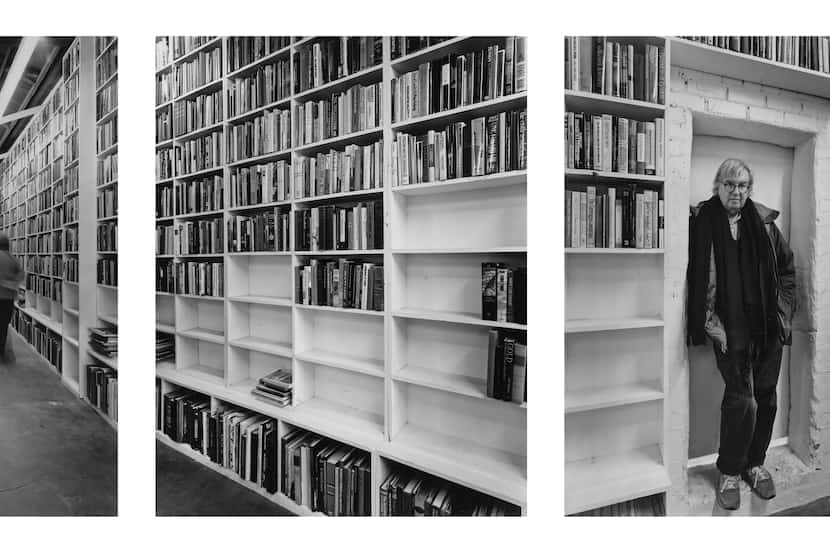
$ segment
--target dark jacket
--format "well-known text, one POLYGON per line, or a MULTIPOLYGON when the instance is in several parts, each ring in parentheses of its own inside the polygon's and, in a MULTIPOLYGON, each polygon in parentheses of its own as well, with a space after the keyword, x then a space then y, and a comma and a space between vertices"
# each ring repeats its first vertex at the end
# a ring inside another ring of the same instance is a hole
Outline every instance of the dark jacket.
MULTIPOLYGON (((777 319, 777 335, 781 344, 790 345, 792 341, 792 319, 797 307, 795 271, 793 253, 774 222, 780 213, 757 202, 753 202, 764 225, 768 239, 767 245, 770 249, 770 257, 777 270, 771 271, 778 308, 777 319)), ((716 285, 716 270, 713 250, 710 254, 709 273, 704 316, 702 325, 694 323, 695 317, 689 317, 688 336, 690 343, 697 345, 705 343, 705 335, 721 346, 726 343, 726 333, 724 325, 715 311, 716 285)), ((690 240, 689 249, 690 253, 694 251, 694 226, 703 201, 697 205, 690 208, 690 240)))
POLYGON ((23 281, 25 276, 20 265, 13 255, 7 250, 0 250, 0 299, 8 299, 15 300, 18 295, 18 290, 19 284, 23 281))

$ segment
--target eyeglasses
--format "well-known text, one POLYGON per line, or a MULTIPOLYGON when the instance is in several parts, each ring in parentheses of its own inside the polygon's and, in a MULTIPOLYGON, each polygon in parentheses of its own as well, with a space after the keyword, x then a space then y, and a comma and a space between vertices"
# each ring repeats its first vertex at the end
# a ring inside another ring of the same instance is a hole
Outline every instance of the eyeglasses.
POLYGON ((739 192, 744 193, 750 189, 751 185, 748 183, 743 182, 737 183, 730 181, 724 181, 720 183, 730 192, 733 192, 737 188, 739 192))

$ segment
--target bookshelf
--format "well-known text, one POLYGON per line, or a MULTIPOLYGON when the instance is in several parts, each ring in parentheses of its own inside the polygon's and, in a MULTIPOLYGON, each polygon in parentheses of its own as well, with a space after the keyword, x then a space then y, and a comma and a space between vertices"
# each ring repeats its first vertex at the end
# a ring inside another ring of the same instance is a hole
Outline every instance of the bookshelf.
MULTIPOLYGON (((578 246, 565 248, 566 284, 565 361, 565 512, 571 514, 667 491, 670 483, 665 455, 667 428, 667 377, 663 334, 664 245, 656 241, 645 247, 623 247, 606 239, 608 247, 578 246)), ((666 118, 665 97, 670 89, 668 68, 675 62, 674 41, 658 37, 606 37, 606 44, 618 43, 648 57, 647 46, 659 49, 653 83, 665 91, 646 100, 622 90, 617 95, 593 88, 592 67, 588 68, 587 81, 566 77, 565 104, 567 129, 567 112, 610 116, 631 121, 653 121, 666 118)), ((655 191, 662 202, 666 176, 659 158, 651 175, 637 170, 615 155, 617 167, 583 168, 569 159, 566 151, 565 192, 633 186, 633 190, 655 191)), ((580 38, 578 47, 566 43, 566 51, 581 60, 578 75, 584 75, 585 61, 605 50, 587 38, 580 38)), ((666 151, 668 140, 665 132, 655 137, 655 152, 666 151)), ((575 67, 569 62, 565 70, 575 67)))
MULTIPOLYGON (((116 113, 109 112, 96 117, 96 98, 98 93, 114 94, 114 81, 96 91, 94 76, 97 55, 94 50, 95 37, 79 37, 74 40, 61 60, 61 76, 38 115, 34 116, 9 152, 0 169, 2 193, 3 228, 11 238, 11 251, 22 261, 26 274, 22 295, 23 302, 15 307, 14 328, 55 370, 67 387, 86 401, 113 427, 117 427, 115 411, 108 413, 100 409, 88 386, 87 365, 109 362, 96 357, 88 343, 88 329, 96 325, 96 298, 94 289, 96 228, 95 154, 96 122, 101 125, 114 124, 116 113)), ((114 214, 106 222, 113 223, 116 219, 114 214)))
MULTIPOLYGON (((175 339, 175 357, 157 360, 156 374, 161 396, 184 389, 209 396, 211 408, 230 405, 277 419, 280 439, 296 427, 369 452, 372 470, 371 514, 380 515, 380 489, 383 479, 402 466, 526 511, 526 441, 527 405, 487 397, 488 330, 526 331, 525 324, 481 320, 481 264, 487 262, 527 265, 527 172, 525 166, 485 175, 392 185, 395 139, 507 112, 526 110, 526 90, 431 113, 393 120, 392 81, 426 63, 504 43, 507 37, 453 37, 392 59, 393 39, 381 36, 374 58, 338 77, 321 72, 306 83, 305 56, 312 58, 316 43, 325 53, 325 37, 282 37, 257 58, 232 55, 235 37, 200 37, 174 55, 177 37, 156 37, 157 330, 161 339, 175 339), (294 292, 301 283, 299 268, 314 262, 337 262, 340 258, 382 266, 383 307, 363 309, 306 304, 294 292), (374 239, 347 243, 348 248, 298 249, 296 238, 303 211, 331 207, 344 211, 376 203, 374 239), (277 232, 276 244, 233 252, 231 234, 236 218, 267 213, 287 218, 287 248, 277 232), (354 187, 315 189, 302 184, 313 177, 309 159, 326 163, 356 163, 350 151, 362 156, 368 170, 354 187), (297 117, 307 109, 322 113, 332 105, 366 96, 374 100, 364 120, 341 119, 337 135, 297 117), (291 404, 281 408, 250 393, 259 379, 277 368, 291 369, 293 388, 291 404), (221 281, 222 293, 207 295, 182 287, 176 267, 188 263, 221 281), (273 195, 244 198, 237 189, 259 164, 275 174, 273 195), (176 95, 174 77, 184 73, 184 63, 199 58, 206 64, 219 60, 221 76, 212 68, 176 95), (214 249, 185 254, 174 249, 174 231, 195 233, 198 225, 214 249), (179 162, 176 153, 203 139, 204 152, 223 149, 215 163, 194 167, 179 162), (273 140, 251 143, 239 136, 265 120, 273 140), (190 101, 204 106, 195 125, 174 123, 175 114, 188 113, 190 101), (204 201, 196 209, 186 208, 182 191, 193 186, 204 201), (273 84, 244 90, 245 79, 264 79, 273 84), (229 157, 229 148, 242 148, 229 157)), ((239 482, 251 484, 183 444, 174 442, 159 428, 158 438, 239 482)), ((281 485, 275 495, 256 490, 297 514, 311 514, 307 506, 296 504, 281 485)))

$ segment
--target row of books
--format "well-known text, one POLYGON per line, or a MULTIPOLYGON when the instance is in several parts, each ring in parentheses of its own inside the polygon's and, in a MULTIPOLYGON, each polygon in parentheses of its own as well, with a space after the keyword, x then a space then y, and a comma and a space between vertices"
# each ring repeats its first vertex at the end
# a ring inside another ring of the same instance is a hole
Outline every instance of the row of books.
POLYGON ((527 113, 525 108, 473 119, 468 122, 455 122, 438 131, 428 131, 420 136, 401 132, 397 133, 392 150, 392 186, 400 186, 474 176, 480 176, 502 172, 527 169, 527 113))
POLYGON ((171 73, 163 73, 156 76, 155 84, 156 90, 156 106, 167 103, 171 100, 171 89, 172 77, 171 73))
POLYGON ((118 382, 117 373, 112 369, 108 367, 97 365, 87 365, 86 372, 86 397, 91 404, 106 414, 112 421, 117 421, 118 417, 118 382))
POLYGON ((384 311, 384 281, 382 264, 342 258, 337 260, 326 260, 310 259, 307 265, 295 266, 295 295, 297 303, 305 305, 330 306, 339 308, 384 311))
POLYGON ((621 40, 617 41, 604 37, 565 37, 565 89, 595 93, 659 104, 665 104, 665 92, 666 52, 664 45, 642 44, 635 44, 621 40))
POLYGON ((173 225, 156 225, 156 246, 155 251, 156 255, 174 255, 175 248, 174 231, 173 225))
POLYGON ((227 48, 228 65, 231 72, 253 63, 258 60, 268 56, 288 47, 291 42, 291 36, 247 36, 243 37, 228 37, 226 44, 227 48))
POLYGON ((252 482, 272 493, 277 492, 277 421, 254 412, 228 405, 222 405, 213 410, 208 396, 182 389, 163 395, 163 432, 175 442, 187 444, 193 449, 208 457, 213 462, 236 473, 241 479, 252 482))
POLYGON ((280 368, 258 379, 257 383, 251 393, 258 398, 277 405, 281 407, 290 406, 292 401, 293 386, 291 370, 286 368, 280 368))
POLYGON ((565 159, 567 168, 635 174, 642 174, 663 176, 665 172, 665 120, 661 118, 644 122, 608 114, 595 115, 578 112, 565 112, 565 159))
POLYGON ((380 516, 519 516, 521 511, 518 507, 410 468, 394 464, 380 486, 380 516))
POLYGON ((574 514, 569 516, 666 516, 665 503, 662 493, 634 499, 574 514))
POLYGON ((277 161, 242 167, 232 167, 230 178, 230 205, 233 207, 253 205, 263 203, 287 201, 291 199, 291 163, 285 159, 277 161))
POLYGON ((446 41, 455 37, 447 36, 390 36, 391 52, 391 59, 394 60, 404 56, 409 55, 429 47, 446 41))
POLYGON ((169 284, 168 278, 172 278, 175 285, 175 294, 220 297, 224 296, 224 264, 220 262, 182 262, 176 261, 170 263, 167 272, 170 276, 165 275, 165 282, 169 284))
POLYGON ((118 134, 117 115, 102 124, 97 125, 96 130, 96 136, 97 152, 100 153, 116 144, 118 140, 118 134))
POLYGON ((657 191, 639 187, 634 184, 611 186, 586 186, 584 190, 566 190, 565 199, 565 247, 574 248, 632 248, 645 249, 665 247, 664 226, 664 200, 660 199, 657 191))
POLYGON ((288 97, 291 91, 290 76, 290 63, 286 60, 280 60, 257 68, 253 73, 236 77, 228 81, 227 90, 228 113, 231 117, 243 114, 255 109, 272 104, 288 97))
POLYGON ((313 198, 317 196, 362 190, 371 190, 381 188, 383 184, 384 167, 383 162, 383 140, 366 145, 346 145, 343 151, 333 150, 319 153, 314 157, 299 157, 294 167, 295 199, 313 198))
POLYGON ((173 139, 172 122, 172 117, 170 109, 164 109, 156 112, 156 143, 160 143, 173 139))
POLYGON ((64 239, 64 252, 78 252, 78 228, 70 226, 71 227, 65 227, 63 235, 64 239))
POLYGON ((99 120, 116 108, 118 104, 118 90, 117 81, 114 81, 96 93, 96 120, 99 120))
POLYGON ((282 464, 281 482, 283 493, 300 505, 308 507, 312 511, 324 513, 329 516, 371 516, 371 462, 369 453, 302 429, 296 428, 281 438, 282 464))
POLYGON ((221 78, 223 74, 222 61, 222 50, 220 45, 209 50, 200 52, 193 58, 173 67, 173 96, 178 97, 207 84, 221 78))
POLYGON ((208 254, 222 254, 224 250, 223 223, 222 216, 192 221, 179 222, 173 225, 173 255, 208 254))
POLYGON ((340 205, 327 205, 295 210, 295 251, 367 250, 383 249, 383 203, 379 200, 340 205))
POLYGON ((228 162, 234 162, 274 152, 286 150, 291 147, 291 131, 290 110, 276 110, 266 111, 247 121, 231 126, 226 133, 228 142, 228 162))
POLYGON ((175 358, 175 337, 171 334, 160 332, 156 332, 156 361, 171 360, 175 358))
POLYGON ((447 56, 442 58, 421 63, 417 69, 403 74, 392 80, 392 91, 393 122, 397 122, 486 101, 526 91, 526 51, 525 38, 511 36, 480 50, 447 56))
POLYGON ((174 164, 177 175, 183 175, 220 166, 224 161, 222 131, 215 131, 207 135, 185 141, 174 146, 173 155, 174 164))
POLYGON ((108 221, 99 223, 98 223, 96 231, 97 237, 96 241, 97 251, 117 251, 118 235, 118 226, 116 221, 108 221))
MULTIPOLYGON (((116 215, 118 211, 118 197, 117 188, 107 188, 97 192, 96 203, 96 213, 98 218, 111 217, 116 215)), ((66 202, 66 222, 78 220, 78 197, 76 196, 66 202)))
POLYGON ((34 348, 37 352, 49 362, 58 372, 62 372, 62 339, 61 335, 49 329, 40 323, 31 319, 28 315, 23 314, 19 323, 20 327, 18 331, 34 348))
POLYGON ((527 403, 527 356, 526 333, 500 329, 491 329, 488 333, 488 358, 486 386, 486 395, 490 397, 519 404, 527 403))
MULTIPOLYGON (((116 181, 118 177, 118 153, 114 152, 97 161, 97 184, 100 185, 116 181)), ((67 192, 72 189, 68 187, 67 192)))
POLYGON ((505 263, 489 262, 482 262, 481 267, 482 319, 493 321, 527 324, 527 275, 526 267, 516 267, 505 263))
POLYGON ((29 273, 26 278, 26 289, 35 294, 47 298, 54 299, 55 293, 53 281, 49 278, 29 273))
POLYGON ((97 278, 96 283, 109 286, 118 286, 118 276, 117 259, 113 258, 102 258, 97 260, 97 278))
POLYGON ((280 212, 276 207, 272 210, 250 215, 232 215, 228 221, 228 243, 230 252, 286 251, 290 251, 289 229, 290 217, 287 212, 280 212))
POLYGON ((173 59, 175 60, 189 53, 213 40, 217 38, 216 36, 173 36, 173 59))
POLYGON ((310 100, 296 106, 294 134, 292 143, 296 145, 308 145, 324 140, 357 132, 376 128, 382 125, 382 82, 368 85, 355 85, 345 90, 332 93, 328 99, 310 100))
POLYGON ((166 36, 162 37, 157 37, 155 44, 156 63, 155 67, 158 70, 170 65, 172 60, 171 55, 171 50, 169 42, 169 37, 166 36))
POLYGON ((79 261, 77 257, 67 257, 64 261, 64 280, 68 282, 78 282, 79 267, 79 261))
MULTIPOLYGON (((218 91, 208 92, 181 102, 174 103, 172 107, 172 117, 174 136, 180 136, 223 121, 222 92, 218 91)), ((163 110, 160 114, 167 114, 168 110, 163 110)))
POLYGON ((173 148, 165 148, 167 149, 158 150, 155 155, 155 172, 157 181, 159 181, 173 178, 173 148))
POLYGON ((826 36, 684 36, 683 38, 712 46, 763 58, 769 60, 797 66, 825 73, 830 73, 830 37, 826 36))
POLYGON ((176 182, 173 189, 175 198, 176 215, 184 215, 219 210, 223 209, 224 201, 224 186, 222 174, 185 181, 176 182))
POLYGON ((175 215, 174 192, 173 186, 169 185, 165 185, 157 187, 156 196, 156 218, 167 217, 172 217, 175 215))
POLYGON ((89 344, 93 350, 102 355, 109 357, 113 357, 117 355, 118 349, 118 333, 115 327, 108 326, 108 327, 89 328, 89 344))
POLYGON ((117 45, 114 45, 96 60, 96 69, 95 73, 96 77, 96 88, 100 87, 108 80, 115 75, 118 69, 118 50, 117 45))
POLYGON ((294 55, 294 73, 295 93, 303 92, 377 65, 382 62, 382 37, 322 37, 307 45, 302 45, 294 55))

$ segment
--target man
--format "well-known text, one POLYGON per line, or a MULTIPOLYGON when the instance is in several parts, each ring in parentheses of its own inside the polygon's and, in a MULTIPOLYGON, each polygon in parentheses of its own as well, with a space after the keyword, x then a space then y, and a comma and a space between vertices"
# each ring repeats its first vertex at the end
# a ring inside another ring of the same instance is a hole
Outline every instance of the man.
POLYGON ((712 340, 718 369, 726 383, 721 409, 720 442, 717 464, 720 474, 717 497, 723 507, 731 510, 740 507, 739 481, 742 476, 760 497, 769 499, 775 496, 775 487, 771 475, 763 466, 777 410, 776 386, 779 376, 783 345, 791 345, 791 322, 795 307, 795 272, 792 252, 774 222, 779 213, 751 200, 753 175, 746 163, 736 159, 727 159, 719 166, 713 185, 713 196, 691 210, 687 309, 689 341, 696 345, 703 344, 707 335, 712 340))
POLYGON ((18 295, 18 288, 24 277, 23 272, 18 262, 9 252, 9 237, 4 233, 0 232, 0 357, 5 362, 15 362, 14 354, 10 342, 7 346, 8 325, 11 319, 14 302, 18 295))

